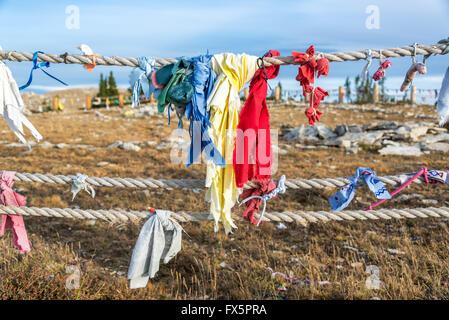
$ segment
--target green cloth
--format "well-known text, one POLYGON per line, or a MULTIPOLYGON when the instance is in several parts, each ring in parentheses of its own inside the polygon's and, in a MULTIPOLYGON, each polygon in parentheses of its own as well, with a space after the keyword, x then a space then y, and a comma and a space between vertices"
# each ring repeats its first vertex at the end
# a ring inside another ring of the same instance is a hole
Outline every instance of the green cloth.
POLYGON ((174 66, 169 65, 168 70, 171 69, 171 77, 167 84, 158 97, 158 112, 160 113, 164 112, 165 109, 168 104, 173 104, 177 106, 181 106, 185 111, 185 106, 191 101, 193 94, 193 89, 192 80, 193 74, 192 69, 193 65, 185 60, 180 60, 172 65, 174 66))

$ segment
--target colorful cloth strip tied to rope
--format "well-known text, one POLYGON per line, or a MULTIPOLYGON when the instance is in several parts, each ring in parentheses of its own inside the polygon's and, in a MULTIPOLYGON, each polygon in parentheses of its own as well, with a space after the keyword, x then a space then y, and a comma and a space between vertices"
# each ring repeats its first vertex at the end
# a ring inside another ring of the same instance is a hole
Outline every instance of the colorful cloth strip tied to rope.
MULTIPOLYGON (((449 171, 432 170, 430 171, 424 166, 420 171, 415 174, 407 181, 403 184, 397 189, 391 193, 391 197, 395 195, 404 189, 409 185, 415 180, 422 176, 426 184, 437 184, 435 183, 449 184, 449 174, 448 176, 449 171)), ((375 207, 384 202, 387 199, 383 199, 369 206, 365 211, 371 210, 375 207)))
MULTIPOLYGON (((279 180, 276 188, 271 191, 268 193, 262 196, 258 195, 253 195, 248 197, 243 200, 240 204, 241 205, 253 199, 258 199, 260 204, 260 200, 263 201, 263 208, 256 225, 259 226, 263 218, 264 212, 265 214, 266 205, 266 201, 273 198, 277 197, 278 194, 282 194, 286 192, 285 182, 286 178, 285 175, 282 175, 279 180)), ((251 219, 250 222, 254 223, 251 219)), ((258 208, 258 203, 257 206, 258 208)))
POLYGON ((150 86, 149 80, 155 70, 155 65, 156 61, 154 57, 140 57, 137 59, 139 64, 139 68, 135 68, 130 75, 130 84, 133 89, 132 96, 132 107, 139 106, 139 99, 141 90, 147 100, 153 93, 154 95, 155 99, 160 91, 152 83, 150 86))
POLYGON ((329 198, 332 210, 336 211, 340 211, 347 207, 353 199, 355 194, 355 188, 366 184, 372 192, 373 192, 377 199, 390 199, 391 196, 383 183, 379 179, 374 172, 374 171, 368 168, 361 167, 357 169, 355 176, 351 178, 346 178, 351 182, 344 186, 335 194, 329 198))
POLYGON ((306 53, 297 52, 292 50, 292 54, 296 62, 300 64, 296 78, 300 83, 303 89, 303 96, 307 98, 307 94, 311 94, 309 107, 304 111, 309 120, 309 124, 312 125, 320 121, 320 116, 324 113, 318 110, 319 105, 324 98, 329 95, 327 91, 319 87, 312 87, 311 84, 313 85, 316 74, 318 79, 322 75, 327 76, 329 72, 329 61, 325 58, 319 58, 318 60, 314 58, 315 52, 313 45, 306 50, 306 53))
POLYGON ((82 175, 84 174, 77 173, 75 177, 71 178, 70 182, 68 182, 72 185, 71 190, 71 191, 73 195, 72 198, 72 202, 78 193, 82 190, 86 191, 86 192, 94 198, 95 196, 95 191, 93 188, 86 180, 89 177, 86 175, 82 175))
POLYGON ((66 86, 68 86, 68 84, 46 72, 42 67, 44 67, 48 68, 51 64, 48 62, 43 62, 37 63, 38 55, 40 53, 45 53, 41 51, 35 51, 33 55, 33 66, 30 72, 30 75, 28 80, 26 84, 20 87, 19 90, 22 90, 28 87, 32 82, 33 76, 33 72, 35 69, 39 69, 47 75, 52 78, 66 86))

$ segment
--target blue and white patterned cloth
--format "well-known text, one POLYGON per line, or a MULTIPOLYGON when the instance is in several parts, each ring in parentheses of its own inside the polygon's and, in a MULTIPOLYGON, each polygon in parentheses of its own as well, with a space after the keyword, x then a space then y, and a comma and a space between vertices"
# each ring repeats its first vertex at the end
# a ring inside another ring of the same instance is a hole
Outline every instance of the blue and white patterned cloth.
POLYGON ((374 172, 374 171, 368 168, 361 167, 358 168, 354 177, 348 179, 350 182, 350 184, 344 186, 335 194, 329 198, 332 210, 336 211, 340 211, 347 207, 354 197, 355 192, 355 188, 367 184, 370 190, 373 192, 377 199, 390 199, 391 195, 390 194, 383 183, 379 179, 374 172))
POLYGON ((442 183, 449 184, 449 177, 448 172, 437 170, 432 170, 427 172, 427 175, 429 179, 434 181, 442 183))

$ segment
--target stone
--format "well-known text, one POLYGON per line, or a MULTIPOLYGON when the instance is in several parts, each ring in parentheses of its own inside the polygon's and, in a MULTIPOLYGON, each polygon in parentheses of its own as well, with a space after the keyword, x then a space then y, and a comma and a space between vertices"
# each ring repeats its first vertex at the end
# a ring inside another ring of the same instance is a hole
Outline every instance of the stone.
POLYGON ((51 143, 47 141, 45 141, 41 143, 38 145, 42 148, 53 148, 54 145, 51 143))
POLYGON ((300 141, 300 139, 299 138, 303 136, 305 131, 305 127, 306 126, 302 125, 297 128, 291 130, 282 137, 288 142, 295 141, 300 141))
POLYGON ((423 144, 428 144, 438 142, 449 142, 449 133, 443 133, 441 134, 440 134, 433 136, 426 137, 420 140, 419 142, 423 144))
POLYGON ((272 147, 273 153, 277 153, 281 155, 287 155, 288 153, 288 151, 280 148, 276 145, 272 145, 272 147))
POLYGON ((131 142, 126 142, 122 144, 118 147, 124 150, 132 151, 136 151, 137 152, 141 150, 141 148, 140 147, 136 145, 131 142))
POLYGON ((420 147, 418 146, 407 146, 403 145, 397 146, 392 146, 390 145, 379 150, 379 153, 383 155, 392 155, 413 156, 419 156, 423 155, 423 154, 420 147))
POLYGON ((337 136, 330 128, 323 124, 319 122, 315 124, 315 127, 317 131, 319 137, 323 139, 327 139, 332 138, 337 136))
POLYGON ((417 198, 420 199, 424 198, 424 196, 420 194, 413 193, 411 194, 404 194, 394 198, 393 200, 396 201, 406 201, 408 200, 417 198))
POLYGON ((358 141, 365 144, 370 145, 374 144, 382 138, 384 134, 384 131, 374 131, 370 132, 367 132, 363 133, 361 139, 358 141))
POLYGON ((424 150, 428 151, 443 152, 448 152, 449 150, 449 143, 440 142, 436 142, 430 144, 424 145, 424 150))
POLYGON ((163 142, 154 148, 157 150, 160 150, 165 149, 170 147, 170 144, 163 142))
POLYGON ((5 146, 10 147, 25 147, 27 146, 21 143, 10 143, 5 146))
POLYGON ((352 133, 360 133, 364 130, 361 129, 363 128, 357 125, 351 125, 349 126, 348 127, 348 131, 352 133))
POLYGON ((364 125, 363 128, 364 131, 381 130, 394 130, 398 128, 399 126, 396 122, 392 121, 390 122, 377 123, 366 125, 364 125))
POLYGON ((96 165, 96 166, 101 167, 103 167, 108 165, 111 163, 104 161, 100 161, 102 162, 98 162, 96 165))
POLYGON ((122 144, 123 146, 123 142, 118 140, 118 141, 115 142, 107 146, 106 148, 110 149, 113 148, 117 148, 121 146, 122 144))
POLYGON ((436 205, 438 204, 438 200, 432 199, 422 199, 421 202, 427 205, 436 205))
POLYGON ((414 127, 412 128, 410 133, 410 137, 413 141, 417 141, 419 137, 426 135, 429 129, 429 127, 423 126, 417 126, 419 127, 414 127))
POLYGON ((346 132, 350 131, 349 130, 347 125, 337 125, 334 131, 338 136, 343 136, 346 132))
POLYGON ((59 149, 64 149, 62 148, 70 147, 70 145, 65 143, 58 143, 60 144, 56 144, 55 147, 59 149))

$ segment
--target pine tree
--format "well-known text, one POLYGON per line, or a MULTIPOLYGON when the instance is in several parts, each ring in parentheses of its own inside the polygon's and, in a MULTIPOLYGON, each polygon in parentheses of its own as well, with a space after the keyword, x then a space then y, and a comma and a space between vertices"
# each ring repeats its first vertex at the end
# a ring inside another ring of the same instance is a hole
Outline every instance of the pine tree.
POLYGON ((351 97, 351 83, 349 79, 349 77, 347 77, 344 85, 345 89, 345 92, 346 98, 348 102, 352 102, 351 97))
POLYGON ((119 94, 115 79, 113 75, 112 70, 108 79, 107 94, 107 96, 111 97, 112 96, 116 96, 119 94))
POLYGON ((102 72, 100 75, 99 91, 97 95, 97 97, 103 97, 107 96, 107 83, 103 76, 102 72))

